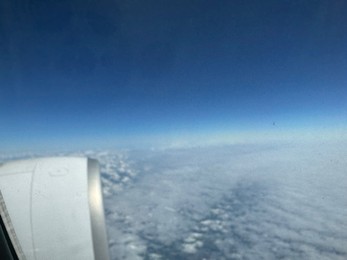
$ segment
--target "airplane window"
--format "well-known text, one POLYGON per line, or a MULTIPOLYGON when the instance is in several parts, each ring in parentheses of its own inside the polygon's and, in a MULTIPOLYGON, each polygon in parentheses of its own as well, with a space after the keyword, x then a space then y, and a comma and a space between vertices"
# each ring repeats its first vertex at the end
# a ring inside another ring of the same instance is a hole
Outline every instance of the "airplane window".
POLYGON ((65 156, 94 158, 99 160, 110 257, 114 259, 347 259, 347 3, 343 1, 291 1, 283 0, 255 1, 167 0, 163 1, 117 0, 85 1, 69 0, 23 1, 1 0, 0 5, 0 162, 29 158, 65 156))
POLYGON ((4 222, 2 218, 2 216, 0 216, 0 254, 3 260, 9 260, 18 259, 18 257, 13 246, 13 244, 11 240, 5 227, 4 222))

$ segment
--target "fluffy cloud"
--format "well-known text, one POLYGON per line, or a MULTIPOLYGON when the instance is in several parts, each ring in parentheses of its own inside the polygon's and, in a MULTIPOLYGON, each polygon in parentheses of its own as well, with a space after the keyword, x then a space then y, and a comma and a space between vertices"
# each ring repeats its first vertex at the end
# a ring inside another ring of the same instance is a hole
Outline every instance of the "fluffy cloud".
POLYGON ((105 168, 104 177, 105 200, 111 253, 114 258, 123 257, 128 259, 258 259, 298 258, 313 259, 346 259, 347 227, 347 172, 346 149, 340 144, 302 144, 298 145, 205 147, 197 149, 172 149, 164 151, 129 152, 125 155, 116 154, 100 159, 105 168))

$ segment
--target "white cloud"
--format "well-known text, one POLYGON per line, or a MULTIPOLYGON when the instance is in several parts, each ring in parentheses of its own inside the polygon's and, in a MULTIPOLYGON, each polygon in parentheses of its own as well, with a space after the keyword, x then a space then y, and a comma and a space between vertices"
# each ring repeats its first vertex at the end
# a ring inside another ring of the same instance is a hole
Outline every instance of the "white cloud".
MULTIPOLYGON (((117 242, 111 249, 115 258, 121 254, 127 259, 133 259, 134 249, 141 245, 137 257, 154 256, 158 258, 168 259, 215 258, 240 259, 244 258, 257 259, 298 258, 331 259, 343 259, 347 257, 345 246, 347 242, 347 172, 347 151, 342 144, 316 144, 312 142, 292 145, 246 145, 177 149, 159 151, 129 152, 122 164, 118 164, 122 169, 128 165, 128 172, 138 172, 135 176, 128 175, 129 181, 123 189, 106 195, 106 207, 110 213, 108 217, 108 224, 115 233, 110 232, 110 239, 117 242), (135 238, 134 244, 122 238, 128 234, 135 238), (133 164, 127 164, 130 159, 133 164)), ((111 156, 106 160, 121 160, 111 156)), ((106 182, 105 186, 112 185, 112 182, 106 182)))

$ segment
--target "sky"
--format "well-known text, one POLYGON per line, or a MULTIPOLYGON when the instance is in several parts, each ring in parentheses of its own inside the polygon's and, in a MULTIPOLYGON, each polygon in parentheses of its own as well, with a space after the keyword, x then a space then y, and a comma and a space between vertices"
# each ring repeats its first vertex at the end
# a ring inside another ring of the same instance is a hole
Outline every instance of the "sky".
POLYGON ((19 1, 3 0, 0 5, 0 145, 2 150, 77 146, 122 145, 177 139, 189 139, 205 140, 214 136, 240 136, 244 133, 276 133, 324 131, 342 136, 347 125, 347 3, 343 1, 179 1, 128 1, 51 1, 19 1))

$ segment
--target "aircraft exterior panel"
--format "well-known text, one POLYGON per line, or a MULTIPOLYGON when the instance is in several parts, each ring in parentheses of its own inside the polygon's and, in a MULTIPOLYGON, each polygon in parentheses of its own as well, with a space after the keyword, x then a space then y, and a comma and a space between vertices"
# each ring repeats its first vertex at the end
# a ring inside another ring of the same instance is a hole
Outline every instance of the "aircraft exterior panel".
POLYGON ((58 157, 56 158, 48 158, 11 162, 0 166, 0 188, 7 212, 14 228, 20 249, 23 253, 22 259, 33 259, 37 260, 50 259, 108 259, 108 253, 99 172, 97 161, 84 158, 76 158, 58 157))

